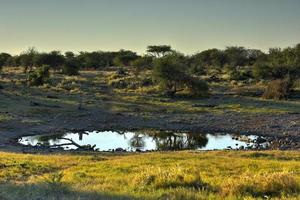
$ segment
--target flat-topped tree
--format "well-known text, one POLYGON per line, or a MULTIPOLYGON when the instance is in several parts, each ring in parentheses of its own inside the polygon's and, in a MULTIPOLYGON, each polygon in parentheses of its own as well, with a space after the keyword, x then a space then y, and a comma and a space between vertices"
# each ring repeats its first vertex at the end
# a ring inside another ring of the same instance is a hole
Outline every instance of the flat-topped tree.
POLYGON ((162 57, 169 53, 173 52, 172 48, 170 47, 172 46, 166 45, 152 45, 147 47, 147 53, 148 53, 155 57, 162 57))

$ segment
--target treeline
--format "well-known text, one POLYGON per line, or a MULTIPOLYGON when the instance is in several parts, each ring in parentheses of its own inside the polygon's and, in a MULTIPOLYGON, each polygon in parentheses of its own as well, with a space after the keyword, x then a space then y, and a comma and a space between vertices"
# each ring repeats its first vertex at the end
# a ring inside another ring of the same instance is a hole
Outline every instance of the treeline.
MULTIPOLYGON (((32 69, 34 67, 40 67, 44 65, 48 65, 51 69, 56 70, 64 70, 64 68, 68 68, 68 65, 72 65, 72 67, 83 69, 90 68, 97 69, 115 65, 122 66, 128 66, 130 62, 140 57, 134 52, 126 50, 121 50, 117 52, 106 52, 102 51, 88 52, 80 52, 79 54, 75 54, 72 52, 66 52, 63 54, 59 51, 52 51, 48 53, 41 53, 34 49, 35 48, 31 48, 24 52, 19 55, 13 56, 7 53, 0 53, 0 66, 24 67, 25 72, 32 69)), ((69 71, 65 69, 68 74, 69 71)), ((75 70, 69 72, 75 72, 75 70)))
MULTIPOLYGON (((5 66, 13 66, 24 67, 24 71, 27 73, 37 68, 50 69, 61 72, 68 75, 77 75, 80 69, 102 69, 109 66, 126 67, 132 67, 136 75, 145 70, 152 70, 153 78, 166 89, 168 93, 175 93, 181 90, 183 86, 193 88, 198 84, 202 88, 206 88, 203 83, 198 81, 195 77, 208 76, 218 79, 220 74, 226 74, 229 80, 266 80, 270 81, 275 80, 279 86, 286 86, 284 93, 289 93, 293 86, 293 82, 300 77, 300 44, 290 47, 282 49, 278 48, 271 48, 268 53, 255 49, 249 49, 242 47, 228 47, 224 50, 216 49, 211 49, 200 52, 193 55, 185 55, 176 51, 167 45, 148 46, 146 55, 139 55, 135 52, 128 50, 122 50, 115 52, 96 51, 92 52, 81 52, 77 54, 70 52, 62 53, 58 51, 54 51, 47 53, 42 53, 37 51, 33 48, 28 49, 27 51, 15 56, 5 53, 0 53, 0 67, 5 66)), ((285 98, 287 95, 283 95, 275 98, 285 98)))

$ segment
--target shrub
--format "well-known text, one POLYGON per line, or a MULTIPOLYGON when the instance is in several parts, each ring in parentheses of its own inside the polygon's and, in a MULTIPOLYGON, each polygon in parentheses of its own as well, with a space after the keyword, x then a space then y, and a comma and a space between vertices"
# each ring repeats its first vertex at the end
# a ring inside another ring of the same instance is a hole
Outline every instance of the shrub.
POLYGON ((148 69, 151 69, 152 67, 152 59, 153 58, 145 56, 147 57, 142 57, 138 58, 135 60, 131 62, 131 66, 132 66, 134 71, 133 71, 136 76, 138 76, 139 75, 141 71, 148 69))
POLYGON ((179 54, 172 54, 174 55, 169 55, 154 61, 153 78, 160 86, 162 91, 169 96, 174 96, 178 92, 187 89, 191 92, 192 95, 197 96, 206 96, 208 91, 208 86, 205 81, 198 78, 194 77, 187 73, 187 69, 185 66, 185 61, 183 56, 179 54))
POLYGON ((293 85, 292 81, 287 78, 288 79, 280 79, 271 81, 268 85, 263 95, 263 98, 268 99, 272 99, 279 100, 286 99, 289 95, 293 86, 293 85))
POLYGON ((120 89, 124 89, 128 87, 128 85, 129 85, 127 80, 125 79, 127 78, 120 78, 118 79, 109 80, 108 82, 108 85, 114 88, 120 89))
POLYGON ((203 97, 208 95, 208 90, 209 88, 207 82, 198 78, 190 77, 189 77, 186 84, 192 96, 199 97, 203 97))
POLYGON ((79 73, 78 74, 80 67, 80 63, 77 59, 73 58, 69 59, 68 59, 63 66, 62 69, 63 74, 70 75, 70 76, 74 75, 78 75, 79 73))
POLYGON ((254 64, 252 70, 252 74, 253 76, 256 80, 265 79, 269 78, 271 75, 271 71, 270 67, 266 64, 264 63, 258 62, 254 64))
POLYGON ((38 68, 34 71, 29 72, 28 77, 28 85, 31 86, 38 86, 43 85, 43 84, 48 82, 50 77, 50 73, 49 71, 50 67, 47 65, 43 65, 43 66, 38 68))

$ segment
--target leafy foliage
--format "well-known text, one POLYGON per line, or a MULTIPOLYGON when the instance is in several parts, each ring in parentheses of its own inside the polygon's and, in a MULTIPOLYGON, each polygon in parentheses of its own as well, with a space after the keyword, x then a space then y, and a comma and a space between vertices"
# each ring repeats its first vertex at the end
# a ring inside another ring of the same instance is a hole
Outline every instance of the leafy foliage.
POLYGON ((266 90, 263 95, 263 98, 270 99, 277 99, 275 100, 287 99, 291 91, 291 89, 293 86, 293 82, 288 78, 284 79, 279 79, 271 81, 268 86, 266 90))
POLYGON ((204 92, 206 95, 209 86, 202 81, 193 77, 187 73, 186 61, 183 55, 179 54, 172 54, 162 58, 156 59, 154 62, 153 77, 156 82, 158 82, 165 94, 170 96, 174 96, 178 92, 183 90, 186 88, 190 89, 194 95, 201 96, 204 92))
POLYGON ((49 81, 50 75, 50 71, 49 73, 50 67, 47 65, 42 65, 44 66, 40 67, 33 71, 29 72, 28 77, 28 85, 31 86, 38 86, 42 85, 47 82, 49 81))
POLYGON ((162 57, 168 54, 173 52, 172 48, 170 47, 172 46, 166 45, 151 45, 153 46, 148 46, 147 48, 147 52, 151 55, 155 57, 162 57))
POLYGON ((68 54, 67 53, 65 62, 62 68, 62 70, 63 74, 70 75, 78 75, 79 73, 80 66, 80 62, 79 62, 78 58, 75 57, 74 54, 68 54))

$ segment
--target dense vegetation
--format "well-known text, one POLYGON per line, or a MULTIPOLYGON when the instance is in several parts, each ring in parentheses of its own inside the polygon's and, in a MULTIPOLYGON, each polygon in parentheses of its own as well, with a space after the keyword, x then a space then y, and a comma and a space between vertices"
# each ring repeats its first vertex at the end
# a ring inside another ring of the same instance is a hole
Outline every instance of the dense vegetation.
MULTIPOLYGON (((271 48, 267 54, 257 49, 247 49, 243 47, 228 47, 224 50, 215 49, 211 49, 200 52, 190 56, 187 56, 177 52, 167 45, 155 46, 148 46, 146 55, 141 56, 134 52, 127 50, 121 50, 117 52, 105 52, 101 51, 91 52, 81 52, 77 55, 72 52, 67 52, 63 55, 60 51, 54 51, 47 53, 41 53, 32 48, 18 55, 12 56, 6 53, 0 53, 0 67, 5 66, 14 66, 23 67, 29 78, 29 85, 40 85, 44 83, 43 78, 37 76, 40 70, 34 69, 48 67, 55 72, 61 72, 67 75, 77 75, 80 69, 103 69, 114 66, 118 67, 119 73, 111 81, 114 86, 124 88, 132 85, 133 79, 125 79, 120 72, 126 71, 126 68, 132 68, 135 76, 135 80, 140 80, 139 84, 158 85, 162 94, 173 96, 183 91, 192 96, 206 96, 208 93, 208 84, 204 81, 221 81, 224 79, 232 81, 256 82, 261 81, 271 82, 262 97, 276 99, 283 99, 288 98, 293 91, 294 83, 300 76, 300 44, 283 49, 275 48, 271 48)), ((48 72, 43 74, 48 76, 48 72)))

